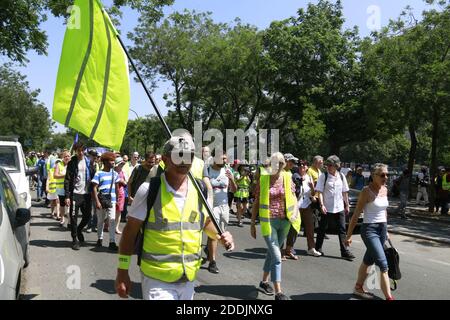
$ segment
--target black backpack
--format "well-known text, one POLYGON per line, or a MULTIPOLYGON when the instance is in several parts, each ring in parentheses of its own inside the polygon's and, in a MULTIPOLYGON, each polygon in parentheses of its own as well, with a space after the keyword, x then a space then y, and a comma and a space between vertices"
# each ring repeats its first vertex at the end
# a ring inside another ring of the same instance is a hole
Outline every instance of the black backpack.
MULTIPOLYGON (((149 188, 147 196, 147 212, 146 217, 136 238, 135 243, 135 252, 137 255, 137 264, 140 266, 143 247, 144 233, 149 216, 150 211, 155 201, 159 191, 161 182, 161 176, 157 176, 150 179, 149 188)), ((206 186, 202 180, 196 179, 197 183, 198 183, 205 198, 207 198, 207 190, 206 186)))
POLYGON ((389 267, 388 274, 389 278, 393 280, 393 288, 391 288, 393 291, 397 289, 397 280, 400 280, 402 275, 400 269, 399 265, 400 261, 399 254, 392 244, 391 240, 390 239, 386 241, 389 243, 389 248, 385 243, 384 248, 384 250, 388 264, 388 269, 389 267))

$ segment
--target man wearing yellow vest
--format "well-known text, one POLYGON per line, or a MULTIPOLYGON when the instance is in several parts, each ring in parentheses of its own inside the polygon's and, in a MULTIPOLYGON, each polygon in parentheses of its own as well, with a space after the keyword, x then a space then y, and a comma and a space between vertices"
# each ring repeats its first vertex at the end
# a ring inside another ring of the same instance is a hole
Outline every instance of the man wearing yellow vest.
POLYGON ((276 152, 271 157, 271 166, 268 168, 261 167, 259 182, 256 187, 255 198, 255 202, 252 208, 251 231, 251 236, 256 239, 256 229, 255 222, 258 210, 261 228, 261 232, 268 248, 267 254, 263 269, 263 276, 259 286, 262 291, 268 295, 275 295, 275 300, 290 300, 281 290, 281 251, 280 247, 285 240, 291 225, 293 226, 298 233, 300 226, 300 215, 298 211, 297 200, 295 194, 295 186, 291 179, 291 175, 284 171, 286 164, 283 154, 276 152), (268 282, 269 274, 274 285, 273 289, 268 282))
POLYGON ((128 220, 123 232, 119 250, 119 263, 116 281, 116 291, 120 297, 127 298, 131 289, 131 282, 128 272, 131 256, 134 251, 136 237, 144 225, 144 231, 140 266, 142 277, 142 291, 144 300, 192 300, 194 293, 194 281, 201 264, 201 247, 203 231, 211 238, 219 240, 232 250, 234 246, 233 239, 228 231, 219 236, 214 226, 206 216, 205 211, 198 193, 188 175, 194 155, 195 147, 192 139, 175 135, 165 143, 163 150, 163 159, 165 166, 165 170, 160 177, 154 177, 150 183, 146 182, 142 184, 138 191, 128 214, 128 220), (153 203, 147 205, 148 197, 151 193, 150 186, 156 179, 160 181, 159 188, 153 203))

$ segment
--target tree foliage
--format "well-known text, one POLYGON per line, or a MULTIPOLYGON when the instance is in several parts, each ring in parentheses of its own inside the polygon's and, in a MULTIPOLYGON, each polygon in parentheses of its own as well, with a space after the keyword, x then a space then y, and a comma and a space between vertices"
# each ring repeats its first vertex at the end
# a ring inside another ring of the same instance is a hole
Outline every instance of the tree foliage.
POLYGON ((0 131, 2 135, 15 135, 19 136, 19 141, 24 145, 25 149, 40 149, 45 143, 50 135, 52 123, 47 109, 36 98, 40 91, 31 91, 28 84, 25 80, 25 76, 11 69, 10 65, 4 65, 0 67, 0 131))

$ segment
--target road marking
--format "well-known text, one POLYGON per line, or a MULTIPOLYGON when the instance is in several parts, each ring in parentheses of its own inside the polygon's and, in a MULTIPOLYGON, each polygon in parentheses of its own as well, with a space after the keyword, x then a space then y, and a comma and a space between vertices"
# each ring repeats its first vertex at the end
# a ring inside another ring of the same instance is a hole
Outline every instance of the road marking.
POLYGON ((448 263, 437 260, 432 259, 428 259, 428 261, 444 265, 449 266, 450 266, 450 263, 448 263))

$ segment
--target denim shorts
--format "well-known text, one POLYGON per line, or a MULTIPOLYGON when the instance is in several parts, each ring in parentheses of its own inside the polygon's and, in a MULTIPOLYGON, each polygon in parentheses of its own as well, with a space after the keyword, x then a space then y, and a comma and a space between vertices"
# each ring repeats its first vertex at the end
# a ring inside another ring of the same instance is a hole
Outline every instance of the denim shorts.
POLYGON ((379 267, 381 272, 388 272, 388 265, 386 257, 384 251, 384 247, 383 247, 387 237, 387 223, 364 223, 361 228, 361 237, 367 249, 363 259, 363 264, 370 266, 375 264, 379 267))

